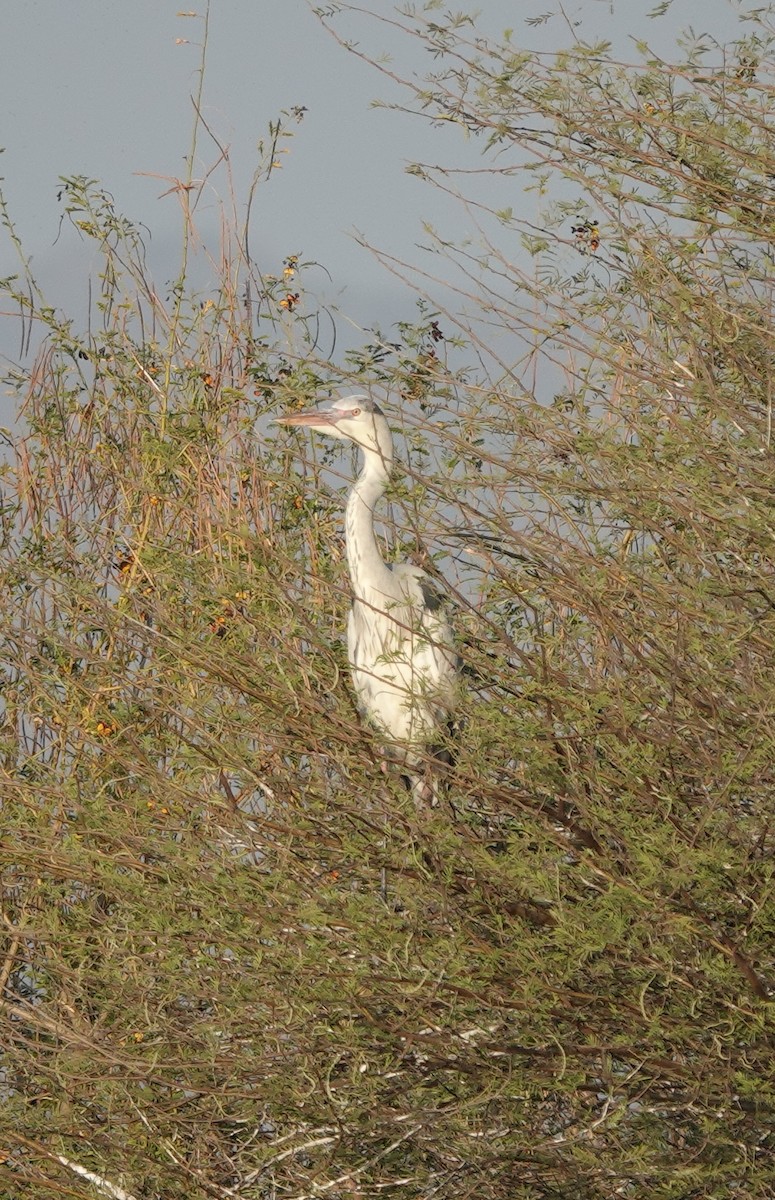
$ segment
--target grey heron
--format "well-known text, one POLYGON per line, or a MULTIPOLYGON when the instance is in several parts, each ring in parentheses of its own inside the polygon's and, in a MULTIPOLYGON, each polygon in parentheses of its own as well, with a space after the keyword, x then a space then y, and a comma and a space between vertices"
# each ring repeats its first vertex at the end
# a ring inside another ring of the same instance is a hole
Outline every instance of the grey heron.
POLYGON ((307 427, 316 432, 352 442, 361 450, 362 468, 349 494, 345 519, 346 554, 353 597, 348 623, 347 638, 350 669, 359 709, 370 720, 385 741, 388 755, 402 764, 417 802, 432 803, 437 793, 428 765, 449 760, 448 754, 437 745, 442 731, 449 723, 455 700, 458 665, 452 634, 436 584, 426 572, 413 564, 387 564, 382 558, 375 534, 374 511, 388 485, 393 459, 393 443, 388 423, 381 409, 367 395, 352 395, 337 400, 327 408, 289 414, 277 419, 282 425, 307 427))

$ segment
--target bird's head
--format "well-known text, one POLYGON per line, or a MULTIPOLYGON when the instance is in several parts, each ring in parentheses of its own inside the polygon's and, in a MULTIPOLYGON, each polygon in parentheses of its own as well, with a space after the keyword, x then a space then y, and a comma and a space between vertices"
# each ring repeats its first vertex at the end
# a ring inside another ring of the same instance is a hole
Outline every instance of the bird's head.
POLYGON ((354 395, 337 399, 329 407, 289 414, 275 419, 277 423, 293 427, 304 426, 322 434, 352 442, 362 449, 366 455, 375 454, 381 459, 385 468, 389 470, 392 460, 392 440, 386 418, 377 404, 365 395, 354 395))

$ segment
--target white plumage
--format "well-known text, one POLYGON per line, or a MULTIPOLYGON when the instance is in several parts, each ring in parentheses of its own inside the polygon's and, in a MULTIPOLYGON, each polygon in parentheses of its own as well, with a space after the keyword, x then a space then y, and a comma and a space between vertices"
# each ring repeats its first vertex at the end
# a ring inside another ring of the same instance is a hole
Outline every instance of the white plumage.
POLYGON ((348 622, 348 650, 353 682, 359 705, 386 740, 388 753, 406 766, 417 800, 431 801, 435 792, 424 765, 434 753, 433 744, 449 721, 454 706, 458 666, 452 632, 433 580, 422 569, 408 564, 388 565, 382 559, 374 532, 374 509, 387 487, 392 461, 392 438, 384 414, 369 397, 359 395, 342 398, 326 409, 288 415, 280 419, 283 424, 302 426, 354 442, 362 451, 363 467, 348 497, 345 526, 347 558, 354 599, 348 622))

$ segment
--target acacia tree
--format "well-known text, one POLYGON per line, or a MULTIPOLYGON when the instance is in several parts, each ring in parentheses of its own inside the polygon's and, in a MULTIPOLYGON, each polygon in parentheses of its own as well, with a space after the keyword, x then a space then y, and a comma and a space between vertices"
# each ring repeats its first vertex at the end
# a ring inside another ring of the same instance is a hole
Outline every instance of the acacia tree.
MULTIPOLYGON (((219 287, 194 296, 183 273, 165 301, 149 281, 139 234, 88 180, 63 184, 71 221, 103 251, 99 299, 88 334, 45 306, 24 263, 5 290, 48 335, 34 367, 15 373, 28 425, 7 473, 2 570, 11 605, 3 649, 2 1142, 8 1196, 245 1197, 752 1197, 770 1192, 772 919, 770 849, 774 729, 771 392, 772 92, 764 66, 772 46, 762 14, 753 35, 726 49, 686 43, 672 66, 648 54, 627 66, 593 45, 541 57, 482 40, 474 21, 429 7, 390 20, 434 55, 434 76, 411 83, 407 106, 482 139, 484 176, 415 164, 417 176, 462 195, 472 235, 459 249, 437 237, 419 314, 335 366, 319 354, 308 269, 293 254, 260 276, 236 231, 219 287), (408 485, 398 482, 390 553, 435 553, 454 593, 465 669, 464 734, 447 804, 424 812, 378 767, 379 747, 354 713, 340 631, 347 602, 335 477, 350 461, 268 436, 264 416, 344 384, 387 394, 404 426, 408 485), (491 202, 504 180, 521 203, 491 202)), ((338 4, 324 18, 345 41, 353 6, 338 4)))

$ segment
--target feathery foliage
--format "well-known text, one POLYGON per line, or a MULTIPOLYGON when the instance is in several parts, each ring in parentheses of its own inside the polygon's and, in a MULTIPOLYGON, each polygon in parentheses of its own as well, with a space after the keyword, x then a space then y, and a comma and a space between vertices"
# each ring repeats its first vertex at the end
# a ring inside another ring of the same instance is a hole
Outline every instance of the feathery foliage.
MULTIPOLYGON (((63 180, 66 213, 103 262, 89 330, 46 306, 25 263, 3 286, 41 342, 35 362, 12 373, 25 425, 4 468, 1 578, 8 608, 2 643, 2 999, 0 1190, 17 1197, 420 1197, 765 1200, 771 1186, 773 921, 771 840, 775 751, 772 385, 773 242, 775 238, 772 43, 765 16, 732 48, 687 41, 672 66, 643 50, 637 63, 614 63, 604 45, 531 56, 431 4, 392 20, 433 54, 434 75, 407 81, 407 106, 481 139, 487 175, 475 180, 417 163, 415 173, 468 203, 472 238, 457 248, 428 229, 434 272, 411 277, 425 297, 393 338, 374 331, 343 368, 321 356, 304 263, 290 253, 275 278, 259 273, 237 228, 222 248, 223 274, 204 295, 189 283, 195 242, 189 183, 182 183, 187 265, 165 298, 151 282, 141 235, 93 181, 63 180), (465 730, 447 804, 417 812, 354 711, 342 638, 347 599, 338 492, 350 460, 268 429, 267 417, 345 386, 373 388, 404 427, 408 476, 396 481, 395 553, 417 552, 451 581, 466 672, 465 730), (513 209, 490 202, 508 183, 513 209)), ((320 15, 337 32, 352 8, 340 3, 320 15)))

